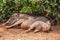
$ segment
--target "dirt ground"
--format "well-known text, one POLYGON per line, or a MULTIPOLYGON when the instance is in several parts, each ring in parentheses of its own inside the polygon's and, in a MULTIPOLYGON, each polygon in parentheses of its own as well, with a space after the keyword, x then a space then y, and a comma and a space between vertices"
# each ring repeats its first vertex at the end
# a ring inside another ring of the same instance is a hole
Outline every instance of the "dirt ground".
POLYGON ((48 33, 43 32, 33 33, 34 32, 25 33, 26 30, 16 28, 12 28, 8 29, 3 32, 0 32, 0 40, 60 40, 60 28, 58 24, 57 26, 53 27, 53 30, 48 33))

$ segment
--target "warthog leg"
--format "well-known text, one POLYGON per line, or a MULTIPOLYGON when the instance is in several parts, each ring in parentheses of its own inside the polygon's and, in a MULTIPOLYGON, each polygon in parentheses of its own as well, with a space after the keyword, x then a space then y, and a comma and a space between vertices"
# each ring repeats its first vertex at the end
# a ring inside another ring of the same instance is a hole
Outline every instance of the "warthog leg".
POLYGON ((23 19, 18 20, 17 22, 10 26, 6 26, 6 28, 10 28, 20 24, 25 20, 23 19))

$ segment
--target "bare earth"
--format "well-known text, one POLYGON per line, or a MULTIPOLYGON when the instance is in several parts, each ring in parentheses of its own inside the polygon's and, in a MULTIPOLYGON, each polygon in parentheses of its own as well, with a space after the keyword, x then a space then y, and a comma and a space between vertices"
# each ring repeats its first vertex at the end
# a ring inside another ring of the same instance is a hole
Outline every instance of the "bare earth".
POLYGON ((52 31, 48 33, 43 32, 33 33, 34 32, 25 33, 26 30, 24 30, 16 28, 11 28, 5 31, 0 33, 0 40, 60 40, 60 27, 59 26, 55 26, 57 27, 54 27, 52 31))

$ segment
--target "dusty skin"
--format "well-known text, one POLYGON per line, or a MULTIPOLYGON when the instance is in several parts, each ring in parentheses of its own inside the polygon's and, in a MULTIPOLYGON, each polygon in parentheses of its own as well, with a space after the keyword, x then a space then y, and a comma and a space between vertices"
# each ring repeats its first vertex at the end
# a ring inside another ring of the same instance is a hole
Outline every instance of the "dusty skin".
POLYGON ((17 28, 13 27, 15 28, 12 28, 5 30, 4 26, 3 28, 2 25, 0 25, 0 29, 1 29, 0 32, 0 40, 60 40, 60 26, 58 25, 53 27, 52 29, 53 30, 48 33, 43 32, 33 33, 34 32, 25 33, 26 30, 24 30, 17 28), (1 32, 1 30, 2 30, 4 31, 1 32), (2 27, 2 29, 1 28, 2 27))
POLYGON ((49 32, 51 32, 49 30, 51 29, 51 25, 50 21, 47 21, 46 23, 42 21, 36 21, 29 27, 30 28, 26 31, 29 32, 33 29, 35 29, 34 32, 35 33, 40 31, 49 32))
MULTIPOLYGON (((30 29, 30 26, 32 29, 35 29, 34 27, 31 27, 31 24, 32 26, 36 26, 37 27, 37 25, 36 24, 39 23, 39 26, 41 26, 39 22, 36 22, 36 21, 41 21, 41 25, 43 21, 47 25, 47 23, 46 22, 49 21, 49 23, 48 23, 50 25, 51 24, 50 21, 47 18, 43 17, 40 16, 35 18, 30 18, 28 20, 26 20, 24 22, 23 21, 20 27, 24 29, 28 29, 29 28, 30 29), (36 23, 35 22, 36 22, 36 23)), ((43 26, 44 28, 45 26, 43 26)))

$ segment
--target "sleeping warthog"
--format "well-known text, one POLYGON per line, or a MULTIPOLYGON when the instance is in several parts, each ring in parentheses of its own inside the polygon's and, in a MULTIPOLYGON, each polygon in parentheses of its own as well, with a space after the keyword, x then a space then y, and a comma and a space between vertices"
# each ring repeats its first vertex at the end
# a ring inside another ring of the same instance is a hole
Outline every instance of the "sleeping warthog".
POLYGON ((7 26, 5 27, 8 28, 21 24, 23 21, 30 19, 35 17, 31 16, 30 16, 26 14, 20 14, 20 17, 16 17, 20 19, 16 20, 17 21, 13 20, 14 21, 10 20, 13 21, 11 22, 16 21, 14 23, 14 24, 7 26))
POLYGON ((34 32, 42 31, 49 32, 50 28, 51 30, 51 25, 50 21, 45 22, 41 21, 35 21, 29 28, 26 32, 28 32, 35 28, 35 31, 34 32))

